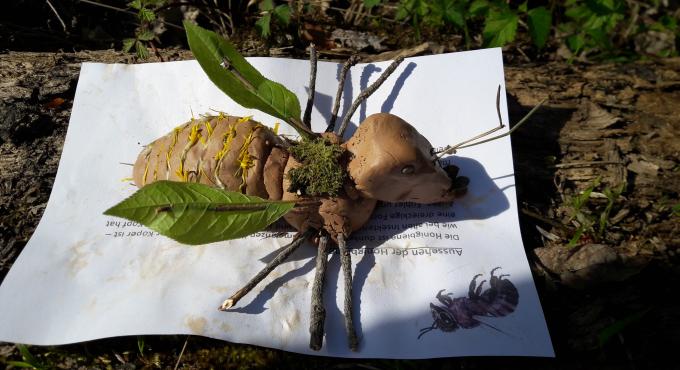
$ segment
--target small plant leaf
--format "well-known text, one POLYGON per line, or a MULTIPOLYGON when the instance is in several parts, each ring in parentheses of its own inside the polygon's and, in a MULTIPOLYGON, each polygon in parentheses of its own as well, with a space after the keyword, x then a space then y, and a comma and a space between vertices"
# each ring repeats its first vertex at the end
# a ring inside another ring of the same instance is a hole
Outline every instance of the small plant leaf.
POLYGON ((125 52, 129 52, 135 44, 136 40, 137 39, 131 38, 127 38, 129 39, 124 39, 123 42, 122 51, 125 52))
POLYGON ((36 358, 29 352, 28 346, 21 344, 17 344, 17 347, 22 357, 22 361, 12 361, 11 365, 18 367, 38 369, 45 369, 45 366, 36 358))
POLYGON ((291 12, 291 11, 290 7, 286 4, 281 4, 283 5, 279 5, 274 8, 273 13, 281 24, 285 26, 288 26, 290 22, 291 12))
POLYGON ((676 216, 680 216, 680 203, 675 205, 671 208, 673 214, 676 216))
POLYGON ((451 0, 436 0, 431 5, 431 9, 430 18, 433 18, 436 14, 436 16, 441 18, 445 22, 453 24, 460 28, 464 26, 465 21, 463 16, 464 12, 464 8, 462 7, 463 3, 457 3, 451 0))
POLYGON ((137 339, 137 345, 139 353, 139 354, 143 356, 144 355, 145 341, 143 336, 138 336, 137 339))
POLYGON ((552 22, 552 16, 549 10, 542 6, 528 10, 527 17, 530 35, 535 46, 540 49, 545 45, 549 36, 552 22))
POLYGON ((413 11, 414 15, 417 15, 420 19, 424 18, 427 14, 429 10, 430 7, 428 2, 423 0, 415 0, 414 3, 413 11))
POLYGON ((141 32, 137 35, 137 38, 138 40, 147 41, 153 40, 155 37, 155 33, 149 30, 146 30, 141 32))
POLYGON ((138 18, 144 21, 150 22, 155 21, 156 17, 155 13, 151 10, 143 7, 139 9, 138 18))
POLYGON ((578 214, 582 213, 581 209, 587 204, 590 198, 591 193, 593 192, 595 188, 599 186, 600 182, 600 177, 598 177, 584 190, 575 196, 571 199, 572 217, 571 215, 570 220, 577 216, 578 214))
POLYGON ((580 240, 582 236, 586 230, 586 227, 582 225, 582 226, 578 227, 571 239, 569 241, 566 247, 570 249, 576 246, 580 240))
POLYGON ((469 13, 473 16, 479 16, 487 13, 489 9, 489 4, 487 0, 475 0, 470 4, 469 9, 469 13))
POLYGON ((600 215, 599 222, 598 235, 600 238, 604 235, 605 229, 610 223, 609 217, 615 202, 617 201, 623 191, 625 187, 625 183, 623 183, 615 189, 605 188, 603 191, 607 199, 607 204, 605 208, 600 215))
POLYGON ((256 28, 259 30, 260 34, 263 38, 268 38, 272 32, 270 32, 271 14, 267 13, 264 15, 255 22, 256 28))
POLYGON ((524 1, 523 3, 518 6, 518 11, 523 12, 521 13, 526 13, 528 8, 528 1, 524 1))
POLYGON ((259 6, 260 10, 268 12, 274 9, 274 1, 272 0, 263 0, 260 4, 259 6))
POLYGON ((141 0, 135 0, 129 3, 128 2, 128 6, 134 9, 136 9, 138 10, 142 8, 142 5, 141 0))
POLYGON ((403 20, 407 18, 409 14, 409 10, 404 6, 400 3, 397 9, 397 11, 395 15, 395 20, 399 21, 403 20))
POLYGON ((623 1, 619 0, 586 0, 585 3, 590 10, 599 15, 608 15, 617 12, 621 9, 623 5, 623 1))
POLYGON ((140 41, 138 39, 135 43, 135 48, 137 55, 140 59, 147 59, 150 55, 148 50, 144 44, 140 41))
POLYGON ((486 18, 483 34, 484 39, 488 47, 497 47, 502 46, 510 42, 514 41, 519 19, 518 15, 512 11, 508 10, 503 12, 495 11, 491 11, 486 18))
POLYGON ((576 54, 577 54, 584 48, 585 44, 585 40, 583 35, 581 34, 574 34, 576 35, 572 35, 567 38, 567 44, 572 52, 576 54))
POLYGON ((370 9, 380 4, 382 0, 363 0, 363 4, 365 8, 370 9))
POLYGON ((282 85, 267 79, 258 72, 236 49, 230 42, 215 33, 185 21, 184 25, 191 50, 204 71, 215 85, 228 95, 235 102, 244 107, 257 109, 268 114, 282 119, 289 123, 303 136, 314 136, 310 129, 303 125, 300 118, 301 112, 300 104, 296 95, 282 85))
POLYGON ((125 218, 142 224, 160 233, 184 244, 197 245, 243 237, 263 229, 278 219, 294 207, 295 202, 271 201, 235 192, 231 192, 201 184, 166 181, 157 181, 141 188, 131 196, 103 213, 107 215, 125 218))

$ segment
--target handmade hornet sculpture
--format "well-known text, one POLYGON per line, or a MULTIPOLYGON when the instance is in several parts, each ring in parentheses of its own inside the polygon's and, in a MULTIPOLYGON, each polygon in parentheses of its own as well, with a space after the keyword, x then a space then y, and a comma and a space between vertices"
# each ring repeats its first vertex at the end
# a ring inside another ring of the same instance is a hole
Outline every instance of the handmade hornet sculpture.
MULTIPOLYGON (((200 184, 237 193, 246 201, 254 199, 240 195, 253 196, 278 204, 290 204, 290 208, 282 217, 299 232, 265 268, 219 307, 227 311, 308 239, 312 239, 319 245, 313 286, 310 331, 310 348, 318 350, 322 347, 325 311, 321 300, 326 267, 332 241, 339 249, 344 280, 345 297, 344 308, 349 347, 356 352, 359 343, 353 322, 351 259, 346 242, 351 233, 361 228, 369 219, 378 201, 391 202, 412 202, 426 204, 450 202, 466 193, 469 179, 458 175, 458 168, 451 165, 442 168, 439 161, 442 155, 455 153, 456 149, 477 144, 472 142, 503 127, 502 121, 500 126, 475 138, 437 152, 415 128, 397 116, 385 113, 372 114, 362 122, 351 138, 343 142, 343 135, 351 117, 361 103, 384 82, 404 59, 398 57, 376 81, 356 98, 336 132, 335 125, 346 73, 358 60, 353 56, 343 66, 331 119, 326 132, 319 134, 311 131, 310 119, 315 91, 317 52, 311 45, 311 67, 309 96, 303 120, 279 115, 299 131, 303 139, 297 141, 288 139, 249 117, 234 117, 223 113, 192 120, 146 146, 134 165, 133 180, 141 192, 153 183, 182 182, 194 187, 200 184)), ((228 43, 213 33, 185 23, 191 48, 203 68, 212 80, 236 101, 251 107, 248 100, 235 95, 231 86, 220 85, 222 78, 231 78, 232 84, 240 84, 246 92, 273 100, 270 86, 264 91, 261 86, 274 83, 265 79, 228 43)), ((147 218, 133 217, 117 211, 135 195, 105 213, 134 219, 182 242, 178 236, 158 227, 169 220, 165 216, 172 212, 186 210, 188 206, 158 204, 147 218)), ((218 204, 205 211, 234 213, 265 210, 261 204, 218 204)), ((495 101, 498 109, 500 85, 495 101)), ((239 236, 225 235, 221 241, 239 236)))

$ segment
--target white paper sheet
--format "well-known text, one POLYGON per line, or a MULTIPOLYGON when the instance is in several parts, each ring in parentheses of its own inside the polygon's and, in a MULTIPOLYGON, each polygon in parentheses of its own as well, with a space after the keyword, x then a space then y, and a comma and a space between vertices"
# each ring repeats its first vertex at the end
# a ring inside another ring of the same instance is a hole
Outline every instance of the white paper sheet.
MULTIPOLYGON (((304 353, 348 357, 397 358, 494 355, 553 356, 553 350, 520 237, 510 142, 508 138, 460 151, 452 160, 471 181, 468 194, 452 206, 389 205, 378 208, 371 222, 348 242, 353 249, 355 306, 361 346, 357 354, 348 350, 342 313, 343 290, 337 253, 330 260, 325 291, 327 315, 325 344, 320 352, 309 351, 309 314, 315 250, 311 245, 300 249, 229 312, 217 311, 219 304, 264 266, 264 259, 291 239, 256 236, 240 240, 195 247, 184 246, 123 220, 105 216, 101 213, 136 190, 123 179, 131 176, 131 167, 120 163, 133 163, 144 145, 194 116, 216 109, 235 115, 250 115, 271 127, 278 119, 234 104, 209 81, 195 61, 157 64, 129 65, 83 64, 72 114, 54 188, 40 225, 0 287, 0 341, 47 345, 68 343, 113 336, 151 334, 192 334, 304 353), (440 289, 456 298, 453 309, 470 302, 468 287, 475 274, 483 274, 476 282, 485 281, 482 291, 489 288, 490 271, 494 268, 519 291, 518 303, 503 317, 478 317, 479 326, 448 331, 433 329, 418 339, 420 329, 433 326, 430 303, 443 306, 435 297, 440 289)), ((500 83, 502 121, 508 122, 501 49, 485 50, 407 59, 355 114, 348 135, 367 114, 391 111, 412 124, 437 147, 453 144, 497 126, 495 103, 496 89, 500 83)), ((308 61, 264 58, 249 59, 267 77, 284 84, 306 102, 308 61)), ((320 61, 318 68, 317 93, 312 119, 316 131, 324 130, 334 97, 340 65, 320 61)), ((388 66, 387 62, 353 67, 345 91, 343 109, 388 66)))

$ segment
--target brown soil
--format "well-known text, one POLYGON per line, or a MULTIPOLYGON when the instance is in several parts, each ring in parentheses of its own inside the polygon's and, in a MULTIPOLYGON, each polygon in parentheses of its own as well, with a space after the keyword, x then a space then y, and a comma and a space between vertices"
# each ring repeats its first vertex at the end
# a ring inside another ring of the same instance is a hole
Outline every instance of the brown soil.
MULTIPOLYGON (((672 353, 680 346, 680 305, 674 302, 679 280, 680 210, 680 58, 624 64, 578 65, 561 62, 513 65, 505 68, 511 120, 515 122, 543 98, 550 97, 549 103, 512 137, 522 233, 558 358, 554 359, 500 358, 445 359, 426 361, 361 361, 318 358, 201 338, 180 336, 144 337, 144 349, 140 351, 137 338, 116 338, 60 347, 31 347, 31 352, 47 367, 72 368, 174 368, 184 344, 188 343, 179 363, 180 368, 321 367, 352 367, 360 364, 370 368, 415 367, 488 368, 604 369, 679 368, 672 353), (580 191, 594 190, 580 208, 575 203, 580 191), (569 246, 569 239, 591 218, 593 227, 582 227, 583 235, 569 246)), ((135 62, 130 55, 111 51, 71 53, 9 53, 0 55, 0 262, 0 278, 4 276, 32 234, 44 210, 54 179, 68 123, 81 61, 135 62)), ((15 345, 0 343, 0 362, 22 359, 15 345)), ((187 59, 192 56, 186 51, 160 50, 165 60, 187 59)), ((407 55, 432 52, 426 44, 406 51, 407 55)), ((260 47, 245 53, 267 55, 260 47)), ((274 50, 271 54, 286 55, 286 51, 274 50)))

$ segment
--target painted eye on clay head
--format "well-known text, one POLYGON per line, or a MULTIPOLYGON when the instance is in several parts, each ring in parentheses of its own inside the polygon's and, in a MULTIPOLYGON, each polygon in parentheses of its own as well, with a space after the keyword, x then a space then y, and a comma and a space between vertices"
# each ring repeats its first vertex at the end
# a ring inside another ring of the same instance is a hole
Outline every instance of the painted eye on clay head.
POLYGON ((411 174, 415 172, 414 166, 410 165, 406 165, 408 166, 404 166, 401 170, 401 173, 404 174, 411 174))

